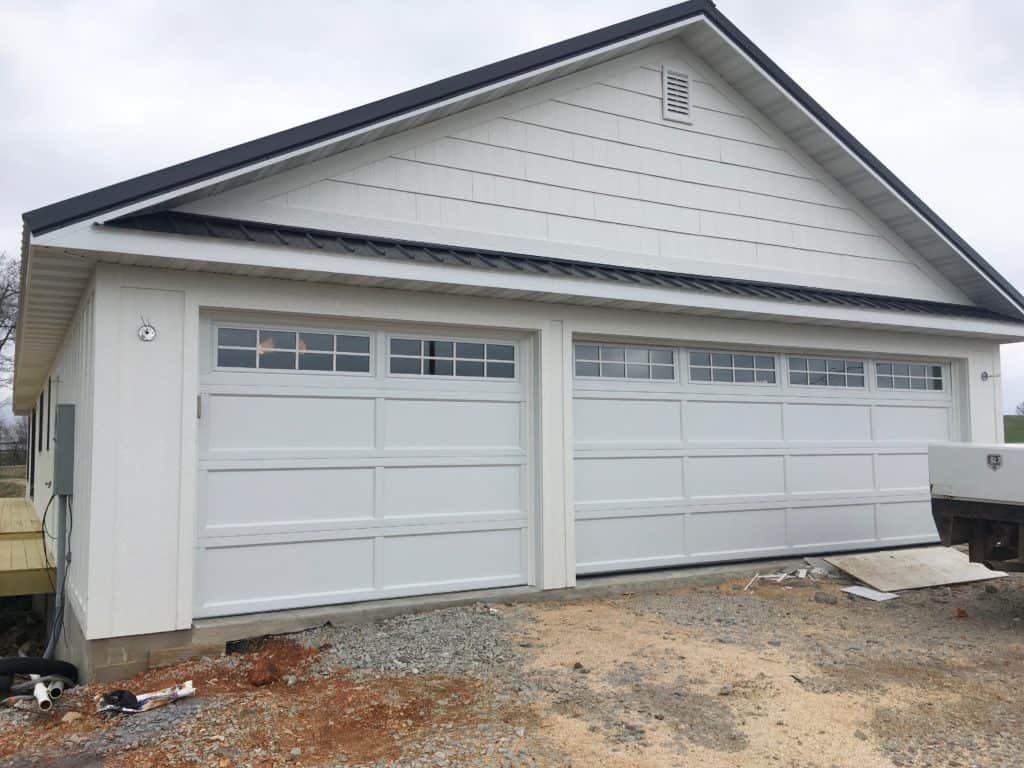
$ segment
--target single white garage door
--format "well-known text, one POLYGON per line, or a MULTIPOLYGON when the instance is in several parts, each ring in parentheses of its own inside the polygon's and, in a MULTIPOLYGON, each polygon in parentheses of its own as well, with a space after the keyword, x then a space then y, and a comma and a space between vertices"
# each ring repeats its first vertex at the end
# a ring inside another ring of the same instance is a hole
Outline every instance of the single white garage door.
POLYGON ((577 569, 580 574, 705 562, 933 541, 937 539, 929 508, 927 443, 948 440, 957 433, 950 367, 946 361, 874 358, 857 355, 739 351, 579 342, 575 343, 574 462, 577 569))
POLYGON ((195 616, 212 616, 385 597, 523 584, 527 579, 527 533, 532 498, 529 465, 528 340, 378 328, 297 326, 278 322, 208 321, 203 326, 195 616))

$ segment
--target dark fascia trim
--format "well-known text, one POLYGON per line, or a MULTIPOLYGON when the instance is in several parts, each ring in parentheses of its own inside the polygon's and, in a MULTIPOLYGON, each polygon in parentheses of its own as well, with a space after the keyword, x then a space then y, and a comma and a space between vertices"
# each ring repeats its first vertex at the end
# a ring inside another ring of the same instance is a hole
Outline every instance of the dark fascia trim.
POLYGON ((852 308, 914 313, 1024 324, 1024 319, 1005 315, 983 307, 780 283, 621 266, 401 239, 371 236, 321 229, 226 218, 174 211, 156 211, 122 217, 106 222, 103 226, 188 237, 205 237, 249 243, 263 243, 277 247, 310 248, 348 255, 397 258, 426 263, 516 271, 538 272, 544 274, 622 281, 632 284, 663 287, 667 285, 687 290, 744 297, 841 306, 852 308))
POLYGON ((550 65, 707 12, 713 5, 713 0, 688 1, 459 74, 330 116, 108 186, 27 212, 23 215, 24 223, 33 235, 38 235, 99 214, 294 150, 493 84, 541 67, 550 65))
POLYGON ((884 164, 783 70, 762 50, 715 7, 709 5, 704 15, 729 39, 747 55, 841 142, 900 196, 959 250, 987 277, 1001 289, 1016 303, 1019 310, 1024 314, 1024 296, 884 164))

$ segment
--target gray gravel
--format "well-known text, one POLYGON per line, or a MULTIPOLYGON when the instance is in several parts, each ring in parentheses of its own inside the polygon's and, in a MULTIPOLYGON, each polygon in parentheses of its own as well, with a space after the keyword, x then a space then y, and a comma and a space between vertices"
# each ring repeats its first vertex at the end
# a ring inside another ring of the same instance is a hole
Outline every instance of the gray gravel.
POLYGON ((517 657, 514 636, 515 610, 504 607, 475 605, 400 616, 365 625, 328 626, 295 636, 303 644, 320 649, 322 653, 313 673, 322 675, 344 668, 360 676, 384 673, 409 674, 436 674, 489 678, 496 673, 516 666, 517 657))
POLYGON ((801 682, 806 689, 819 693, 867 692, 879 702, 870 724, 872 734, 895 765, 926 768, 952 766, 1004 767, 1024 765, 1024 713, 1011 702, 1024 679, 1021 645, 1024 636, 1024 577, 1017 575, 1005 580, 903 592, 897 600, 878 604, 841 594, 835 602, 817 597, 821 593, 814 582, 789 582, 796 603, 763 597, 772 589, 743 591, 739 585, 726 595, 714 590, 672 591, 635 597, 624 603, 639 615, 653 613, 669 624, 699 630, 722 643, 734 643, 756 649, 772 647, 811 661, 819 673, 801 682), (914 686, 958 697, 958 703, 907 709, 886 706, 886 693, 892 684, 914 686), (992 691, 1005 691, 1007 695, 994 698, 992 691), (957 609, 963 609, 965 618, 958 618, 957 609))
MULTIPOLYGON (((219 708, 214 698, 184 701, 142 716, 118 718, 109 733, 64 740, 31 760, 0 762, 1 766, 99 765, 103 757, 146 746, 176 733, 173 765, 214 764, 227 757, 232 768, 255 764, 270 756, 276 765, 312 765, 393 768, 571 766, 574 760, 545 738, 537 718, 538 706, 583 723, 606 750, 632 753, 650 746, 651 729, 668 724, 676 753, 683 757, 692 745, 735 756, 746 750, 744 686, 759 686, 757 669, 742 681, 710 679, 710 673, 682 664, 685 647, 639 646, 608 675, 592 675, 585 660, 526 671, 536 649, 558 641, 541 634, 532 608, 521 605, 476 605, 389 618, 372 624, 320 628, 293 637, 320 654, 281 686, 291 688, 344 672, 372 687, 374 680, 416 677, 474 681, 478 691, 469 712, 448 716, 448 701, 436 700, 439 715, 428 730, 401 736, 401 758, 359 764, 340 754, 319 762, 307 746, 271 741, 267 752, 231 753, 243 708, 219 708)), ((1024 577, 993 583, 903 593, 898 600, 880 604, 838 596, 834 602, 817 595, 837 595, 834 583, 796 583, 783 594, 778 587, 750 589, 720 583, 608 599, 619 609, 663 621, 666 638, 691 633, 722 644, 783 653, 815 671, 798 683, 811 692, 866 694, 873 703, 855 737, 876 743, 896 765, 922 768, 1024 765, 1024 720, 1013 696, 1023 679, 1024 577), (923 707, 891 707, 885 695, 896 684, 926 691, 923 707), (957 703, 930 707, 926 696, 932 691, 957 703)), ((0 712, 0 727, 20 727, 34 714, 0 712)), ((227 671, 240 663, 238 656, 199 663, 227 671)))
POLYGON ((310 675, 326 676, 340 669, 348 669, 358 679, 368 679, 380 673, 401 676, 436 675, 485 681, 488 687, 486 722, 463 727, 437 729, 426 738, 405 744, 406 756, 394 761, 372 762, 373 768, 434 768, 442 766, 513 768, 517 766, 572 764, 568 756, 532 738, 530 718, 505 722, 491 714, 506 712, 523 713, 542 691, 537 677, 523 673, 523 609, 516 606, 473 605, 391 618, 367 625, 328 626, 296 636, 301 642, 322 652, 310 675))

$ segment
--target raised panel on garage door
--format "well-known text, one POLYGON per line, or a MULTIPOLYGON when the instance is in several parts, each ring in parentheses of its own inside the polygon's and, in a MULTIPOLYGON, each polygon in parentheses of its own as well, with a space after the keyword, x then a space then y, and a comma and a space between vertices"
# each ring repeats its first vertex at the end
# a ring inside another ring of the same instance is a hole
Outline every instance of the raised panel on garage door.
POLYGON ((489 337, 398 332, 387 328, 313 327, 214 319, 204 322, 195 616, 210 616, 396 596, 527 583, 531 474, 529 462, 529 342, 499 334, 489 337))
POLYGON ((873 361, 865 355, 812 355, 760 350, 687 348, 588 341, 574 347, 574 477, 577 571, 581 574, 932 541, 937 538, 928 512, 927 443, 952 438, 953 399, 948 365, 873 361))

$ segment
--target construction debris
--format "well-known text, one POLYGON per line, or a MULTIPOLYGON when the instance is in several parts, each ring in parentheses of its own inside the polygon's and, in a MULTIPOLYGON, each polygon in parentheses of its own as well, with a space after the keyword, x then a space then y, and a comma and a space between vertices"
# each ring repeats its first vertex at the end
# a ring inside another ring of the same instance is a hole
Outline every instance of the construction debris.
POLYGON ((971 563, 965 554, 954 549, 940 546, 929 546, 828 557, 826 561, 856 579, 878 590, 889 592, 970 582, 1005 577, 1007 573, 991 570, 979 563, 971 563))
POLYGON ((147 711, 160 707, 177 700, 194 696, 196 692, 190 679, 182 684, 168 687, 154 692, 143 694, 137 696, 130 691, 120 689, 109 692, 98 697, 97 712, 109 712, 138 713, 147 711))
POLYGON ((812 572, 820 576, 835 579, 840 579, 845 578, 844 573, 832 565, 824 557, 817 557, 809 556, 804 558, 804 562, 811 567, 812 572))
POLYGON ((806 568, 801 567, 795 569, 773 573, 765 574, 756 573, 745 586, 743 592, 747 591, 753 586, 760 581, 769 581, 775 583, 782 583, 792 579, 804 580, 809 579, 813 581, 830 577, 829 573, 825 569, 817 567, 806 568))
POLYGON ((899 595, 892 593, 879 591, 860 585, 856 585, 840 590, 846 593, 877 602, 883 602, 897 598, 899 595))

